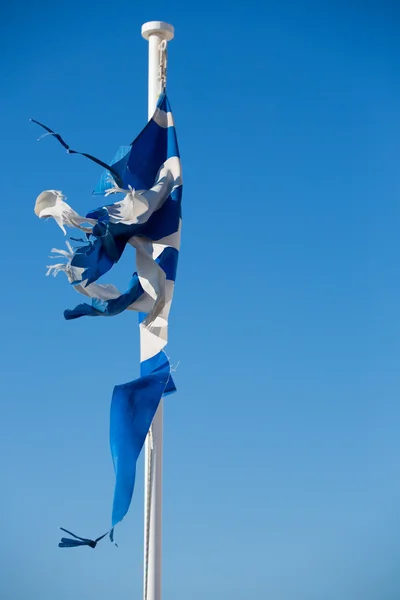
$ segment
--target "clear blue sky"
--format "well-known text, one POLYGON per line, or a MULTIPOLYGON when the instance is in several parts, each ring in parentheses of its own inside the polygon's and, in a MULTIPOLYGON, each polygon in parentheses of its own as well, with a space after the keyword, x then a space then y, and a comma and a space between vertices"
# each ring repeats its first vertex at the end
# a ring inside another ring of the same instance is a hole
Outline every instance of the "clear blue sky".
MULTIPOLYGON (((60 131, 72 146, 109 160, 120 143, 129 143, 144 125, 147 115, 147 45, 140 35, 141 23, 155 18, 170 21, 177 30, 169 55, 169 95, 175 116, 184 168, 184 233, 167 353, 180 364, 176 377, 179 392, 165 401, 164 600, 399 600, 400 511, 400 328, 399 173, 400 137, 400 11, 393 2, 209 2, 76 2, 22 2, 3 7, 1 22, 1 159, 2 233, 0 454, 1 458, 0 596, 6 600, 141 599, 142 587, 143 463, 129 516, 117 530, 118 549, 105 542, 96 549, 58 550, 59 525, 92 537, 108 528, 114 481, 108 445, 109 406, 113 387, 138 375, 138 333, 135 315, 65 322, 62 312, 80 300, 61 275, 56 279, 44 277, 50 249, 64 244, 62 233, 53 222, 40 222, 33 213, 34 198, 44 189, 61 189, 81 213, 100 204, 90 194, 102 170, 79 156, 68 156, 51 137, 36 143, 41 131, 27 120, 35 117, 60 131)), ((116 270, 117 284, 131 274, 133 255, 128 253, 116 270)))

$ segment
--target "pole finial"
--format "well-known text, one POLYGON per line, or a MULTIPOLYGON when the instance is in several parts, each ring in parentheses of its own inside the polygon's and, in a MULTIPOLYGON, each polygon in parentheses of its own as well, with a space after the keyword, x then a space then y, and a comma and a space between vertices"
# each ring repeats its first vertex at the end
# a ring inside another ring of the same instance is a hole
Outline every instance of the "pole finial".
POLYGON ((155 34, 160 38, 170 42, 174 37, 174 27, 166 22, 158 21, 152 21, 146 23, 142 25, 141 33, 143 37, 147 40, 149 40, 150 36, 155 34))

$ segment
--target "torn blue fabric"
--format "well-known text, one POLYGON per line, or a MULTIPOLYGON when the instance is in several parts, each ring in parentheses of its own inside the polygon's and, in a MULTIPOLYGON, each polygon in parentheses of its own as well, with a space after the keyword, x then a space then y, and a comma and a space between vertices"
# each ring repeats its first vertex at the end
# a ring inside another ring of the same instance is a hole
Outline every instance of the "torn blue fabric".
POLYGON ((164 352, 159 352, 150 372, 136 380, 126 384, 116 386, 112 397, 110 425, 110 444, 116 478, 112 517, 112 527, 119 523, 125 516, 129 508, 134 488, 136 472, 136 463, 142 448, 160 401, 168 385, 170 378, 170 364, 164 352))
POLYGON ((114 170, 112 166, 107 164, 99 159, 87 153, 80 152, 72 149, 70 147, 59 134, 54 131, 50 128, 36 120, 31 119, 32 122, 38 125, 48 132, 43 135, 51 135, 66 149, 69 154, 75 154, 83 156, 103 167, 110 173, 115 180, 118 185, 122 185, 122 181, 119 176, 118 172, 114 170))

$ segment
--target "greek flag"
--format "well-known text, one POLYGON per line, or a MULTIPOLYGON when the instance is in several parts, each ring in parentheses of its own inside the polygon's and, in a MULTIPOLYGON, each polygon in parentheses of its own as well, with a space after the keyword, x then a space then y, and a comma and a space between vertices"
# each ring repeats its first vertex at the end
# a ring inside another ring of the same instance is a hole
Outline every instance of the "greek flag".
MULTIPOLYGON (((111 403, 110 432, 110 444, 116 479, 111 522, 111 539, 113 539, 113 529, 125 516, 129 508, 135 484, 136 463, 162 396, 175 391, 169 360, 164 351, 168 337, 168 320, 174 289, 180 243, 182 183, 181 166, 174 123, 167 96, 163 93, 160 97, 154 115, 131 145, 120 147, 110 166, 85 153, 83 154, 106 168, 94 193, 110 197, 118 193, 116 202, 102 206, 81 216, 68 205, 62 192, 55 190, 46 190, 37 197, 34 211, 40 219, 52 217, 66 234, 66 227, 76 228, 84 232, 84 238, 73 243, 66 242, 67 249, 53 249, 54 257, 62 260, 49 266, 47 273, 56 276, 61 270, 75 290, 86 297, 86 301, 63 313, 67 320, 85 316, 100 317, 114 316, 125 310, 139 311, 141 369, 139 379, 115 386, 111 403), (121 292, 112 284, 98 283, 99 278, 106 274, 121 257, 128 244, 136 249, 136 271, 130 278, 125 291, 121 292)), ((69 533, 75 538, 62 538, 60 547, 87 545, 94 547, 103 536, 94 541, 69 533)), ((74 153, 59 135, 36 121, 60 142, 70 153, 74 153)))

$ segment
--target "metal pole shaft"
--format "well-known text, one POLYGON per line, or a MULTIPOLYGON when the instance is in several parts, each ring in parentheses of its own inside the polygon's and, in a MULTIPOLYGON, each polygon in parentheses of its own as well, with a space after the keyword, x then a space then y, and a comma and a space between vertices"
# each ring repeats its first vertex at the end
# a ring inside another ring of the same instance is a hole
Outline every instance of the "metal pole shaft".
MULTIPOLYGON (((144 529, 145 533, 144 552, 145 561, 144 570, 145 583, 144 588, 144 600, 161 600, 162 562, 162 468, 163 436, 163 402, 162 399, 152 425, 152 439, 147 437, 145 447, 145 524, 144 529), (149 473, 150 465, 149 457, 152 456, 151 473, 149 473)), ((174 28, 169 24, 158 21, 145 23, 142 27, 142 36, 149 41, 148 99, 148 118, 152 118, 160 91, 159 71, 160 45, 163 40, 170 41, 174 36, 174 28)))

